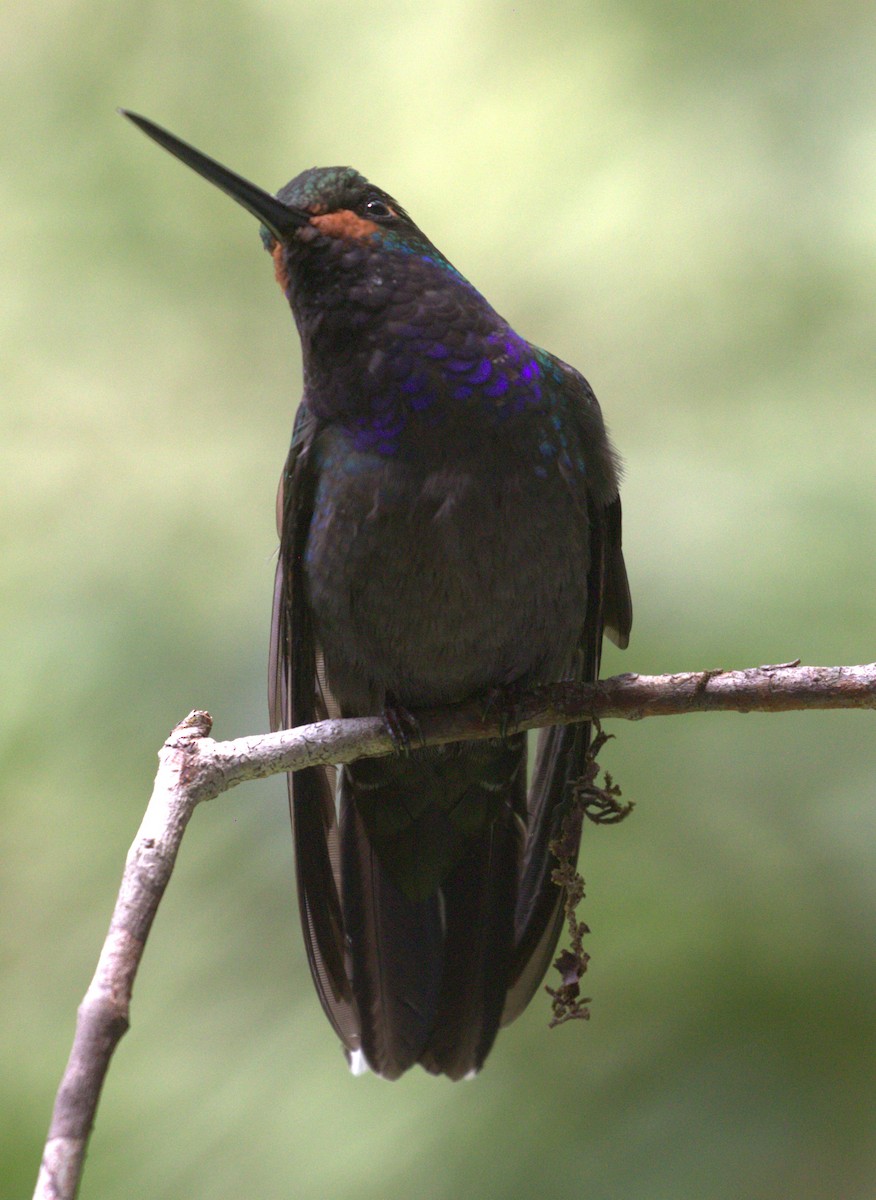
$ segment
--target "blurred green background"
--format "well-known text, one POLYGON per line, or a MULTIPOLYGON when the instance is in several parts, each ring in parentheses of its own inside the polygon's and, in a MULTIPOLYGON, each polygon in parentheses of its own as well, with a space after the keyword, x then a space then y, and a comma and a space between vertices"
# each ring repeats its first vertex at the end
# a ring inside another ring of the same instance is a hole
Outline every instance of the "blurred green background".
MULTIPOLYGON (((211 709, 219 738, 265 729, 265 658, 275 543, 273 501, 299 387, 298 343, 251 218, 120 120, 116 105, 141 111, 271 190, 311 164, 351 163, 398 196, 432 238, 522 332, 581 368, 593 383, 625 460, 626 549, 637 613, 631 650, 606 654, 605 671, 655 672, 776 662, 863 663, 876 657, 874 298, 876 291, 876 14, 870 1, 767 0, 761 4, 459 0, 450 3, 143 0, 7 0, 1 8, 0 343, 5 376, 0 482, 3 491, 2 908, 0 1195, 28 1195, 71 1035, 166 731, 193 706, 211 709)), ((548 1033, 546 1000, 502 1034, 481 1078, 458 1086, 414 1072, 398 1084, 350 1077, 311 988, 298 931, 283 781, 246 786, 197 812, 144 958, 131 1018, 102 1099, 81 1196, 528 1200, 535 1195, 610 1200, 871 1200, 876 1190, 876 822, 873 714, 842 713, 618 722, 604 760, 638 810, 621 828, 588 831, 584 853, 594 1019, 548 1033)))

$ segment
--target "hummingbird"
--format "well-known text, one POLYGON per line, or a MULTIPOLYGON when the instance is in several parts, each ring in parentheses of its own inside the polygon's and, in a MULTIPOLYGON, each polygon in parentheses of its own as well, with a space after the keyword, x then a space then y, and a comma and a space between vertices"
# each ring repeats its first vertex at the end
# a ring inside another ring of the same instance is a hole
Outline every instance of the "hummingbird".
POLYGON ((255 216, 301 340, 304 385, 276 502, 279 540, 270 648, 271 728, 289 728, 333 716, 383 715, 401 752, 332 768, 309 768, 289 775, 299 907, 310 970, 321 1004, 353 1067, 395 1080, 414 1065, 455 1080, 479 1072, 501 1027, 515 1019, 532 999, 553 957, 565 915, 552 849, 588 755, 589 724, 541 730, 529 787, 526 733, 425 749, 404 735, 416 710, 482 696, 512 698, 524 689, 561 680, 596 681, 604 633, 624 648, 633 616, 622 550, 619 466, 594 393, 578 371, 520 336, 430 241, 396 200, 350 167, 309 168, 272 196, 142 116, 121 110, 141 130, 255 216))

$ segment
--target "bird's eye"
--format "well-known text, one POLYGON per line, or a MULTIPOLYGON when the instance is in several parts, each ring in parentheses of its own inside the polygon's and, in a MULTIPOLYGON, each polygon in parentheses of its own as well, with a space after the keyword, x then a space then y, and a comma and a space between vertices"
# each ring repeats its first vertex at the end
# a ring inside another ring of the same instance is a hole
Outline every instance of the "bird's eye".
POLYGON ((371 197, 365 201, 364 208, 369 217, 376 219, 383 219, 395 216, 394 212, 384 201, 377 197, 371 197))

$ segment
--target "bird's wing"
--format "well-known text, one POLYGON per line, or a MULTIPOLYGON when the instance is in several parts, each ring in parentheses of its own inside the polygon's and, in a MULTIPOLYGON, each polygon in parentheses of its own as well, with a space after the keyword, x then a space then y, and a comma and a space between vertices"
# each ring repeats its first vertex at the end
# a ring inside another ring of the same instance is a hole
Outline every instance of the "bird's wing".
MULTIPOLYGON (((570 801, 573 783, 583 774, 591 738, 590 723, 544 729, 539 736, 537 756, 527 804, 527 830, 515 916, 515 951, 502 1021, 506 1025, 522 1012, 536 991, 552 959, 564 920, 564 894, 551 877, 557 863, 549 844, 558 837, 570 801)), ((632 609, 621 544, 621 506, 617 488, 619 469, 604 428, 597 400, 584 379, 566 367, 577 401, 575 413, 587 463, 585 492, 578 499, 587 508, 590 542, 586 608, 579 645, 567 677, 589 683, 598 679, 604 631, 621 647, 628 645, 632 609)))
MULTIPOLYGON (((303 562, 318 478, 313 449, 318 424, 303 401, 297 413, 290 451, 280 485, 277 508, 280 545, 276 575, 270 644, 269 697, 271 724, 274 730, 307 724, 328 715, 334 706, 324 684, 312 613, 304 595, 303 562)), ((339 886, 340 870, 339 834, 333 791, 334 771, 322 767, 304 769, 288 776, 288 782, 296 858, 299 907, 311 974, 325 1011, 343 1044, 352 1052, 359 1049, 359 1022, 348 973, 339 886)))

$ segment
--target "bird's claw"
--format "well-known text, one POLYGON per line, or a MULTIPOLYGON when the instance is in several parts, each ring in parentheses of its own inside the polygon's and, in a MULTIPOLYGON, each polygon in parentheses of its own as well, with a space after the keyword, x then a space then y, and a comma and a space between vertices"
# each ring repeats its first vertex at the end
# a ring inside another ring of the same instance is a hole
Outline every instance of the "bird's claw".
POLYGON ((424 745, 424 741, 420 725, 413 713, 394 699, 388 696, 382 714, 383 723, 389 736, 393 743, 396 754, 407 757, 411 752, 413 742, 418 743, 421 749, 424 745))
POLYGON ((499 735, 502 741, 507 741, 510 729, 516 724, 518 717, 519 699, 522 691, 517 683, 494 686, 486 693, 482 717, 484 721, 492 717, 497 717, 499 721, 499 735))

